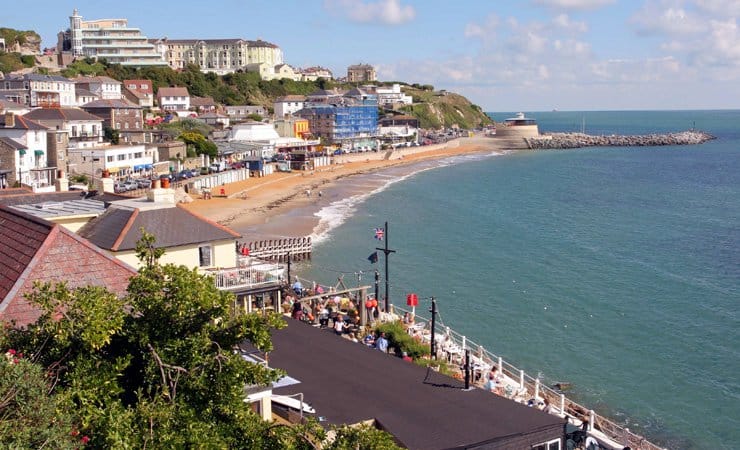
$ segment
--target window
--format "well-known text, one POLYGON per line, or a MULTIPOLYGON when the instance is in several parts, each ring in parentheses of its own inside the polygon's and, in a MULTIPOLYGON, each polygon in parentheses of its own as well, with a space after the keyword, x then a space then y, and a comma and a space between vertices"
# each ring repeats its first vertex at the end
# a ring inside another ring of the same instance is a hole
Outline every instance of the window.
POLYGON ((135 152, 134 154, 134 158, 141 158, 143 157, 143 153, 141 152, 135 152))
POLYGON ((114 156, 110 155, 106 157, 106 161, 109 162, 113 162, 114 160, 114 156))
POLYGON ((77 126, 72 126, 72 135, 73 137, 77 137, 78 136, 77 131, 77 126))
POLYGON ((199 252, 199 263, 200 267, 206 267, 211 266, 212 254, 212 248, 209 244, 205 246, 201 246, 198 248, 199 252))
POLYGON ((120 154, 118 155, 117 156, 117 161, 124 161, 126 159, 126 155, 124 154, 120 154))
POLYGON ((544 443, 538 444, 531 447, 532 450, 561 450, 561 441, 558 437, 558 439, 551 440, 544 443))

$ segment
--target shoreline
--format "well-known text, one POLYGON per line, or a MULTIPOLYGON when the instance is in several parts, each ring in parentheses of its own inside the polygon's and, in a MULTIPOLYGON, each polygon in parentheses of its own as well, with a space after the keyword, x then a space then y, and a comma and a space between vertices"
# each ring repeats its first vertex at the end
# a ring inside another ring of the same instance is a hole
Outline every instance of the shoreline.
POLYGON ((243 241, 247 242, 256 240, 287 237, 302 237, 311 235, 319 224, 319 218, 312 213, 334 202, 345 199, 345 195, 326 195, 338 185, 340 180, 361 175, 378 173, 391 168, 399 168, 425 161, 433 161, 456 156, 508 150, 503 143, 487 137, 478 136, 456 139, 432 146, 412 147, 386 152, 351 154, 335 157, 335 164, 306 172, 274 173, 265 177, 255 177, 222 186, 227 196, 214 196, 207 200, 192 195, 193 201, 182 205, 185 209, 206 217, 243 235, 243 241))

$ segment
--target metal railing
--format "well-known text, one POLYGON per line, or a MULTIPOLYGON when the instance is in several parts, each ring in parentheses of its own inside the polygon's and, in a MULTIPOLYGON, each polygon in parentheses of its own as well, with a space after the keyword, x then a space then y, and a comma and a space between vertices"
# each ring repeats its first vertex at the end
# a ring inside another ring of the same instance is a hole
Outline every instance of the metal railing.
POLYGON ((226 290, 242 288, 252 288, 282 283, 285 278, 284 274, 285 270, 283 265, 275 264, 262 264, 257 267, 252 267, 217 269, 206 270, 204 273, 212 277, 217 288, 226 290))
MULTIPOLYGON (((506 384, 510 386, 514 385, 518 388, 507 392, 511 398, 515 398, 519 400, 526 398, 545 399, 556 409, 559 416, 571 419, 584 420, 589 423, 589 432, 602 434, 604 438, 612 441, 620 447, 628 446, 636 450, 665 450, 610 419, 599 415, 592 410, 569 399, 562 393, 555 390, 543 383, 537 378, 532 377, 497 355, 487 350, 482 346, 470 340, 465 336, 437 322, 435 329, 435 335, 440 337, 445 336, 444 340, 441 344, 437 345, 438 357, 443 355, 451 346, 458 346, 463 352, 470 349, 470 354, 477 357, 490 367, 494 366, 498 367, 500 372, 508 379, 506 384)), ((430 320, 420 316, 414 315, 416 323, 423 323, 426 328, 430 328, 430 320)), ((399 312, 412 314, 410 310, 392 304, 391 312, 399 312)))

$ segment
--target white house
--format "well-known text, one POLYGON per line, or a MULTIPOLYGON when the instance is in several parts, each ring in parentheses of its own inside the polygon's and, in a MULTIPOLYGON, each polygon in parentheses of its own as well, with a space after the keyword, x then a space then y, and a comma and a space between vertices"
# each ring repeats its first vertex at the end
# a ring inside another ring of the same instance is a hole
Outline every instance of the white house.
POLYGON ((18 181, 22 184, 30 187, 36 192, 43 192, 54 191, 54 183, 56 175, 56 167, 49 167, 48 163, 47 138, 47 127, 39 123, 8 112, 0 117, 0 181, 0 185, 7 187, 18 181))
POLYGON ((121 82, 105 76, 99 76, 95 77, 80 77, 73 79, 77 88, 89 91, 100 99, 107 100, 118 100, 122 98, 121 86, 121 82))
POLYGON ((275 117, 279 119, 289 116, 303 108, 307 97, 299 95, 286 95, 288 96, 278 97, 273 104, 275 117))
POLYGON ((90 174, 94 176, 100 176, 103 170, 106 170, 115 176, 124 176, 151 169, 154 162, 154 150, 147 149, 145 145, 114 145, 101 147, 69 149, 69 160, 70 172, 90 174))
POLYGON ((157 93, 157 100, 160 109, 167 111, 188 111, 190 108, 190 97, 186 87, 160 87, 157 93))
POLYGON ((412 104, 412 97, 407 95, 402 92, 399 84, 393 84, 390 88, 384 87, 379 87, 375 89, 378 99, 379 105, 406 104, 412 104))

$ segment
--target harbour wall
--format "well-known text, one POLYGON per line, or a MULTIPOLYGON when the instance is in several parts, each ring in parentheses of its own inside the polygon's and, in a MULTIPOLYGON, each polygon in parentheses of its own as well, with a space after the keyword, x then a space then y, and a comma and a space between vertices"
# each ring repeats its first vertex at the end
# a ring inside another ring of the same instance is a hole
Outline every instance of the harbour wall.
POLYGON ((677 145, 692 145, 701 144, 716 137, 701 131, 690 130, 681 132, 661 134, 637 135, 601 135, 597 136, 580 133, 554 133, 546 134, 536 137, 524 138, 527 147, 531 149, 567 149, 600 146, 654 146, 677 145))

